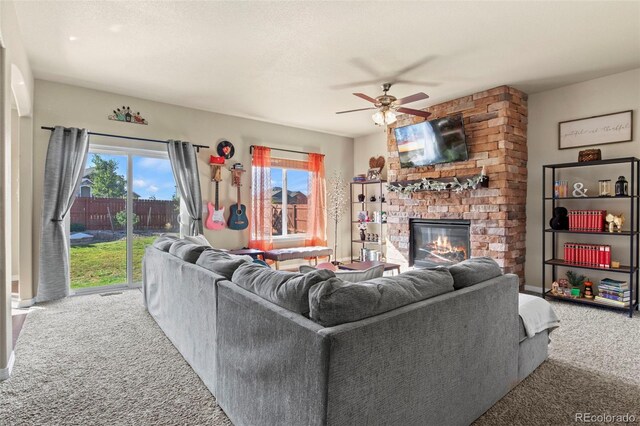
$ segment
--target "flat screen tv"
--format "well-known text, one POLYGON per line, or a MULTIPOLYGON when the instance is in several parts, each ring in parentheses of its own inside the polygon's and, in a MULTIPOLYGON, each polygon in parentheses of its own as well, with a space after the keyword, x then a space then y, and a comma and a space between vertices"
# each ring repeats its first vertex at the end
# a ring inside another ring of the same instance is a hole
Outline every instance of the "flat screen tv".
POLYGON ((468 155, 463 123, 462 113, 450 116, 407 126, 395 128, 395 135, 397 147, 402 168, 406 168, 468 160, 468 155))

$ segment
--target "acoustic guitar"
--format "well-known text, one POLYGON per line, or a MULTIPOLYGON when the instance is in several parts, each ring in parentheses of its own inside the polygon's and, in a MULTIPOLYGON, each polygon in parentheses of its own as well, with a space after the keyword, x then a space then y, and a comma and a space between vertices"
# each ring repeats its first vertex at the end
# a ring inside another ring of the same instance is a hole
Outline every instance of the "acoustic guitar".
POLYGON ((247 228, 249 223, 246 213, 246 206, 241 203, 241 176, 244 170, 240 169, 231 169, 233 175, 232 184, 237 187, 237 202, 229 208, 230 214, 228 221, 228 228, 234 230, 243 230, 247 228))

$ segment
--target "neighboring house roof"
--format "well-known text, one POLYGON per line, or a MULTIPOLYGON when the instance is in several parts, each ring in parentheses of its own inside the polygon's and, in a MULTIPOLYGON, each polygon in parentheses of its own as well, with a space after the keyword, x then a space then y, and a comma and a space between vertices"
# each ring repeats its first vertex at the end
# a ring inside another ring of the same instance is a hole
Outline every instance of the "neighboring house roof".
MULTIPOLYGON (((307 204, 307 196, 299 191, 288 191, 287 198, 287 204, 307 204)), ((272 204, 282 204, 282 191, 279 187, 276 191, 274 187, 274 192, 272 196, 272 204)))

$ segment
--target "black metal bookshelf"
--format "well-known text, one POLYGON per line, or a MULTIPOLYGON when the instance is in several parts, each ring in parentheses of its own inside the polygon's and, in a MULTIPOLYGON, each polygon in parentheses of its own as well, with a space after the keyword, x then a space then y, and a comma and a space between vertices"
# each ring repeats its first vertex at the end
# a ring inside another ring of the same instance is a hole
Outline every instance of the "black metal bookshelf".
POLYGON ((366 181, 352 181, 350 184, 350 214, 352 226, 351 253, 351 262, 359 261, 359 256, 354 256, 354 245, 359 247, 376 246, 385 259, 385 252, 384 248, 386 240, 385 236, 387 223, 382 221, 378 222, 371 221, 367 222, 367 226, 376 227, 380 238, 376 241, 359 240, 354 237, 353 225, 361 223, 354 218, 354 207, 360 205, 361 210, 367 209, 367 206, 371 206, 378 207, 380 212, 382 212, 387 201, 381 201, 381 196, 386 195, 386 180, 370 180, 366 181), (371 201, 367 199, 368 193, 366 188, 373 186, 376 197, 376 201, 371 201), (354 201, 358 194, 354 194, 354 189, 365 195, 365 201, 354 201))
POLYGON ((640 228, 640 159, 633 157, 619 158, 586 162, 578 162, 543 165, 542 189, 542 206, 543 210, 542 219, 542 296, 573 303, 599 307, 627 312, 631 318, 634 311, 639 309, 638 303, 640 228), (554 295, 547 288, 547 275, 551 268, 552 282, 558 280, 558 271, 559 267, 578 269, 593 270, 626 275, 628 280, 630 293, 630 302, 628 307, 612 305, 606 302, 583 298, 576 298, 554 295), (621 232, 598 232, 549 229, 548 222, 551 217, 547 214, 549 205, 551 205, 551 211, 560 206, 566 201, 593 200, 601 200, 603 206, 613 201, 624 201, 627 206, 625 214, 629 219, 629 229, 621 232), (623 174, 629 171, 629 196, 611 197, 590 196, 584 197, 553 197, 553 184, 551 190, 552 196, 548 196, 547 178, 550 174, 552 184, 557 180, 557 170, 562 169, 580 167, 594 167, 617 164, 621 166, 617 173, 623 174), (559 257, 559 240, 563 234, 595 235, 601 238, 610 238, 614 242, 624 238, 629 238, 628 265, 621 265, 617 268, 601 268, 567 262, 559 257), (551 254, 547 248, 547 243, 550 239, 551 245, 551 254))

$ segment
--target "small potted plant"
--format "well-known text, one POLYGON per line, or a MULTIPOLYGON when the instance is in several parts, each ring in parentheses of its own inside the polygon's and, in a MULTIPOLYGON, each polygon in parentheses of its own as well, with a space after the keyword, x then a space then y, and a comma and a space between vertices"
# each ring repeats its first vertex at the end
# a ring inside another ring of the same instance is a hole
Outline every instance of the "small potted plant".
POLYGON ((571 292, 571 296, 577 298, 581 297, 582 292, 583 293, 585 279, 587 278, 583 275, 579 275, 573 271, 569 270, 566 274, 568 280, 572 288, 571 292))

